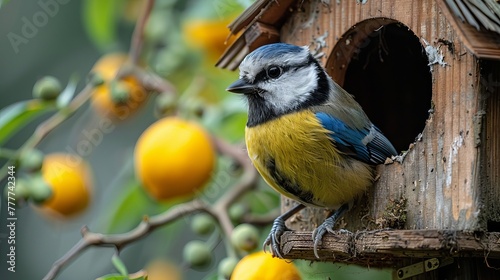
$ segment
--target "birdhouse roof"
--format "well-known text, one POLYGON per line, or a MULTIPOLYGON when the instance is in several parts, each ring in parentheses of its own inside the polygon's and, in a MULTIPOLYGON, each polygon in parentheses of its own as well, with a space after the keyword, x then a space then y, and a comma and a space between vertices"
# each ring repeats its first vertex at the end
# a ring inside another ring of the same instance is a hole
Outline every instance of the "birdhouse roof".
MULTIPOLYGON (((279 41, 279 31, 286 19, 291 14, 292 6, 298 0, 257 0, 228 26, 232 36, 239 36, 227 49, 216 64, 217 67, 233 70, 237 68, 241 61, 249 52, 262 45, 279 41)), ((438 2, 442 12, 453 27, 466 47, 478 58, 500 60, 500 2, 496 0, 445 0, 438 2)))

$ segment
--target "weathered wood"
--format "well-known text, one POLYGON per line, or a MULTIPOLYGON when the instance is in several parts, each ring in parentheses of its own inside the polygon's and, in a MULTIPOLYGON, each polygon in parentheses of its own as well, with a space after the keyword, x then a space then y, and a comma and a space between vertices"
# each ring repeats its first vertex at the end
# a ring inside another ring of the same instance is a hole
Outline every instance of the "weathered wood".
POLYGON ((269 1, 263 0, 256 1, 228 26, 231 32, 231 35, 235 35, 244 29, 245 30, 230 47, 229 46, 216 64, 217 67, 226 68, 231 70, 235 70, 246 55, 258 47, 267 44, 276 42, 280 34, 275 34, 275 30, 279 30, 284 20, 289 13, 288 7, 295 1, 291 0, 269 1))
POLYGON ((480 169, 482 173, 477 175, 480 182, 482 196, 489 199, 484 199, 483 219, 489 221, 487 228, 491 231, 500 231, 500 132, 500 62, 482 62, 482 72, 480 80, 480 87, 482 98, 480 102, 484 103, 484 111, 481 111, 476 114, 476 126, 481 137, 478 138, 478 142, 480 160, 479 161, 480 169))
POLYGON ((486 59, 500 59, 500 36, 494 31, 483 30, 478 30, 472 25, 468 24, 452 14, 450 10, 447 7, 445 1, 436 1, 440 6, 443 13, 450 21, 455 30, 457 30, 461 40, 462 40, 469 50, 470 50, 478 57, 486 59))
MULTIPOLYGON (((345 231, 340 231, 333 234, 326 234, 318 251, 322 261, 338 261, 348 263, 352 263, 369 266, 394 266, 400 258, 425 258, 460 257, 490 259, 500 259, 500 233, 484 233, 443 230, 376 230, 372 231, 361 231, 353 233, 345 231)), ((287 231, 281 238, 282 245, 281 249, 284 257, 291 259, 298 258, 312 260, 317 260, 312 250, 313 243, 310 232, 301 232, 287 231)))
MULTIPOLYGON (((343 34, 354 26, 359 26, 360 30, 369 34, 371 29, 359 23, 376 18, 375 25, 397 21, 407 26, 422 42, 422 53, 426 46, 424 40, 444 55, 446 66, 436 65, 430 66, 432 85, 432 103, 429 107, 430 113, 421 135, 416 143, 410 143, 403 162, 377 166, 378 179, 373 187, 358 202, 358 206, 347 214, 341 224, 351 231, 380 228, 395 202, 405 201, 406 207, 399 228, 410 229, 440 229, 482 231, 488 230, 488 224, 500 222, 500 186, 499 172, 500 168, 499 106, 500 86, 491 86, 498 81, 496 74, 490 80, 487 94, 485 82, 486 74, 480 72, 482 64, 465 46, 434 0, 400 0, 368 1, 363 6, 355 1, 332 2, 329 6, 316 0, 301 2, 302 6, 291 14, 281 29, 281 41, 302 45, 316 46, 317 38, 323 38, 326 45, 318 50, 326 55, 322 59, 332 77, 342 77, 346 67, 340 67, 332 50, 339 44, 348 42, 343 34), (446 46, 443 42, 449 43, 453 47, 446 46)), ((299 214, 303 217, 316 217, 313 223, 303 218, 288 224, 294 230, 313 230, 324 216, 324 211, 306 209, 299 214)), ((400 119, 399 115, 391 115, 389 111, 388 119, 400 119)), ((402 61, 401 71, 411 66, 402 61)), ((363 51, 362 45, 349 54, 363 51)), ((499 62, 492 62, 495 68, 500 68, 499 62)))
MULTIPOLYGON (((348 67, 364 53, 377 52, 391 56, 384 45, 390 35, 392 40, 401 35, 417 38, 415 57, 430 50, 444 57, 435 64, 429 65, 426 75, 414 75, 423 82, 431 82, 432 100, 423 113, 429 112, 428 119, 424 117, 415 137, 400 149, 406 150, 399 162, 377 166, 377 179, 373 187, 357 200, 353 208, 338 222, 337 227, 347 229, 355 233, 342 232, 326 235, 319 250, 321 261, 332 261, 371 266, 385 266, 399 268, 431 258, 454 258, 453 264, 413 277, 412 280, 429 279, 500 279, 500 266, 500 66, 498 46, 500 35, 489 32, 479 32, 452 17, 443 1, 434 0, 304 1, 259 1, 233 25, 234 30, 244 29, 258 21, 277 27, 281 41, 299 45, 308 45, 320 58, 330 75, 341 85, 348 86, 347 81, 363 83, 363 76, 380 75, 385 83, 396 83, 393 70, 407 73, 415 67, 413 59, 392 60, 393 64, 380 64, 380 69, 363 72, 363 66, 353 76, 348 67), (408 31, 388 35, 383 32, 391 24, 408 31), (378 48, 368 49, 370 41, 380 44, 378 48), (487 61, 482 58, 491 58, 497 61, 487 61), (389 227, 394 230, 380 230, 389 227)), ((306 208, 287 221, 287 226, 294 231, 282 235, 281 248, 286 258, 315 260, 311 233, 328 215, 327 210, 306 208)), ((367 90, 379 99, 364 108, 370 117, 382 113, 388 129, 403 131, 419 122, 405 108, 417 107, 411 104, 401 105, 374 89, 367 90)), ((235 67, 251 48, 238 39, 239 47, 223 56, 232 63, 219 63, 219 67, 235 67)), ((293 201, 283 198, 281 208, 285 211, 295 205, 293 201)), ((410 85, 402 85, 396 92, 408 95, 410 85)), ((412 101, 426 98, 425 92, 415 92, 412 101)), ((403 49, 410 40, 402 40, 399 46, 403 49)), ((364 66, 373 62, 365 58, 364 66)))

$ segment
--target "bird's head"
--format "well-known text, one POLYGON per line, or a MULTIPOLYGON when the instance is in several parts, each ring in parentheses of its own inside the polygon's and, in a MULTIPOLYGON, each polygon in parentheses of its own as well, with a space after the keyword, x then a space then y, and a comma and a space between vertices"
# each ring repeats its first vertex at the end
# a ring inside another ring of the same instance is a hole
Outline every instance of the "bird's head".
POLYGON ((248 126, 257 125, 285 114, 303 109, 309 106, 319 105, 328 99, 329 81, 325 72, 318 62, 310 53, 307 47, 300 47, 293 45, 281 43, 276 43, 262 46, 247 55, 240 65, 240 74, 239 79, 230 85, 227 90, 234 93, 244 94, 247 98, 249 103, 249 115, 248 126))

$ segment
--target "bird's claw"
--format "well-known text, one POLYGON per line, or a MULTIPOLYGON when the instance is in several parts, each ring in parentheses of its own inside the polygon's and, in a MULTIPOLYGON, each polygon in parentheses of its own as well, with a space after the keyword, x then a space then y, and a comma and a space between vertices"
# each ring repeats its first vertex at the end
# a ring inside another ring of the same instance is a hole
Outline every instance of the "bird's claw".
MULTIPOLYGON (((333 228, 338 220, 349 207, 348 204, 344 204, 339 208, 329 217, 318 227, 314 230, 312 234, 312 238, 314 243, 313 248, 314 254, 316 258, 320 259, 318 252, 318 246, 321 245, 323 236, 328 232, 332 233, 336 232, 333 229, 333 228)), ((341 233, 345 230, 340 230, 341 233)))
POLYGON ((314 242, 313 251, 314 249, 314 254, 316 258, 320 259, 318 252, 318 246, 321 245, 323 236, 327 232, 334 233, 333 228, 335 224, 336 221, 332 219, 328 218, 318 227, 314 230, 312 234, 312 238, 314 242))
POLYGON ((273 257, 278 256, 279 258, 283 258, 282 254, 280 252, 280 238, 282 234, 286 231, 285 220, 280 217, 279 217, 274 220, 273 225, 270 232, 268 236, 264 242, 263 247, 264 251, 266 251, 266 246, 269 246, 273 257))

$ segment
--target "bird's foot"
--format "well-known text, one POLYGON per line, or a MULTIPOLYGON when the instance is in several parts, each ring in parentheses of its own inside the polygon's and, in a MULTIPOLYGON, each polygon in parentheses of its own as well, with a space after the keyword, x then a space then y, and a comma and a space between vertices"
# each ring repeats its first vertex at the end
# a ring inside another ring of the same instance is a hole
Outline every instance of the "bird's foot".
POLYGON ((283 234, 288 229, 285 224, 286 220, 301 210, 306 207, 302 204, 297 204, 292 208, 278 217, 274 220, 273 225, 270 232, 263 245, 264 252, 266 250, 266 246, 270 246, 271 252, 273 257, 277 256, 282 259, 283 257, 280 251, 280 238, 283 234))
POLYGON ((312 236, 314 243, 313 250, 314 248, 314 254, 317 259, 320 259, 317 249, 318 249, 318 246, 322 244, 322 239, 325 233, 328 232, 333 233, 333 228, 335 224, 336 221, 331 219, 331 217, 327 219, 319 226, 313 231, 312 236))
POLYGON ((320 259, 318 252, 318 246, 321 245, 323 236, 328 232, 333 233, 335 233, 334 232, 333 228, 338 220, 343 214, 343 213, 347 211, 349 207, 348 204, 344 204, 340 207, 329 217, 318 227, 314 230, 312 234, 312 238, 314 243, 313 248, 314 254, 316 258, 320 259))
POLYGON ((270 232, 263 245, 263 248, 265 252, 266 250, 266 246, 269 246, 273 257, 278 256, 279 258, 283 258, 282 254, 280 252, 280 238, 283 233, 288 229, 285 225, 285 219, 284 219, 280 216, 274 220, 273 225, 270 232))

